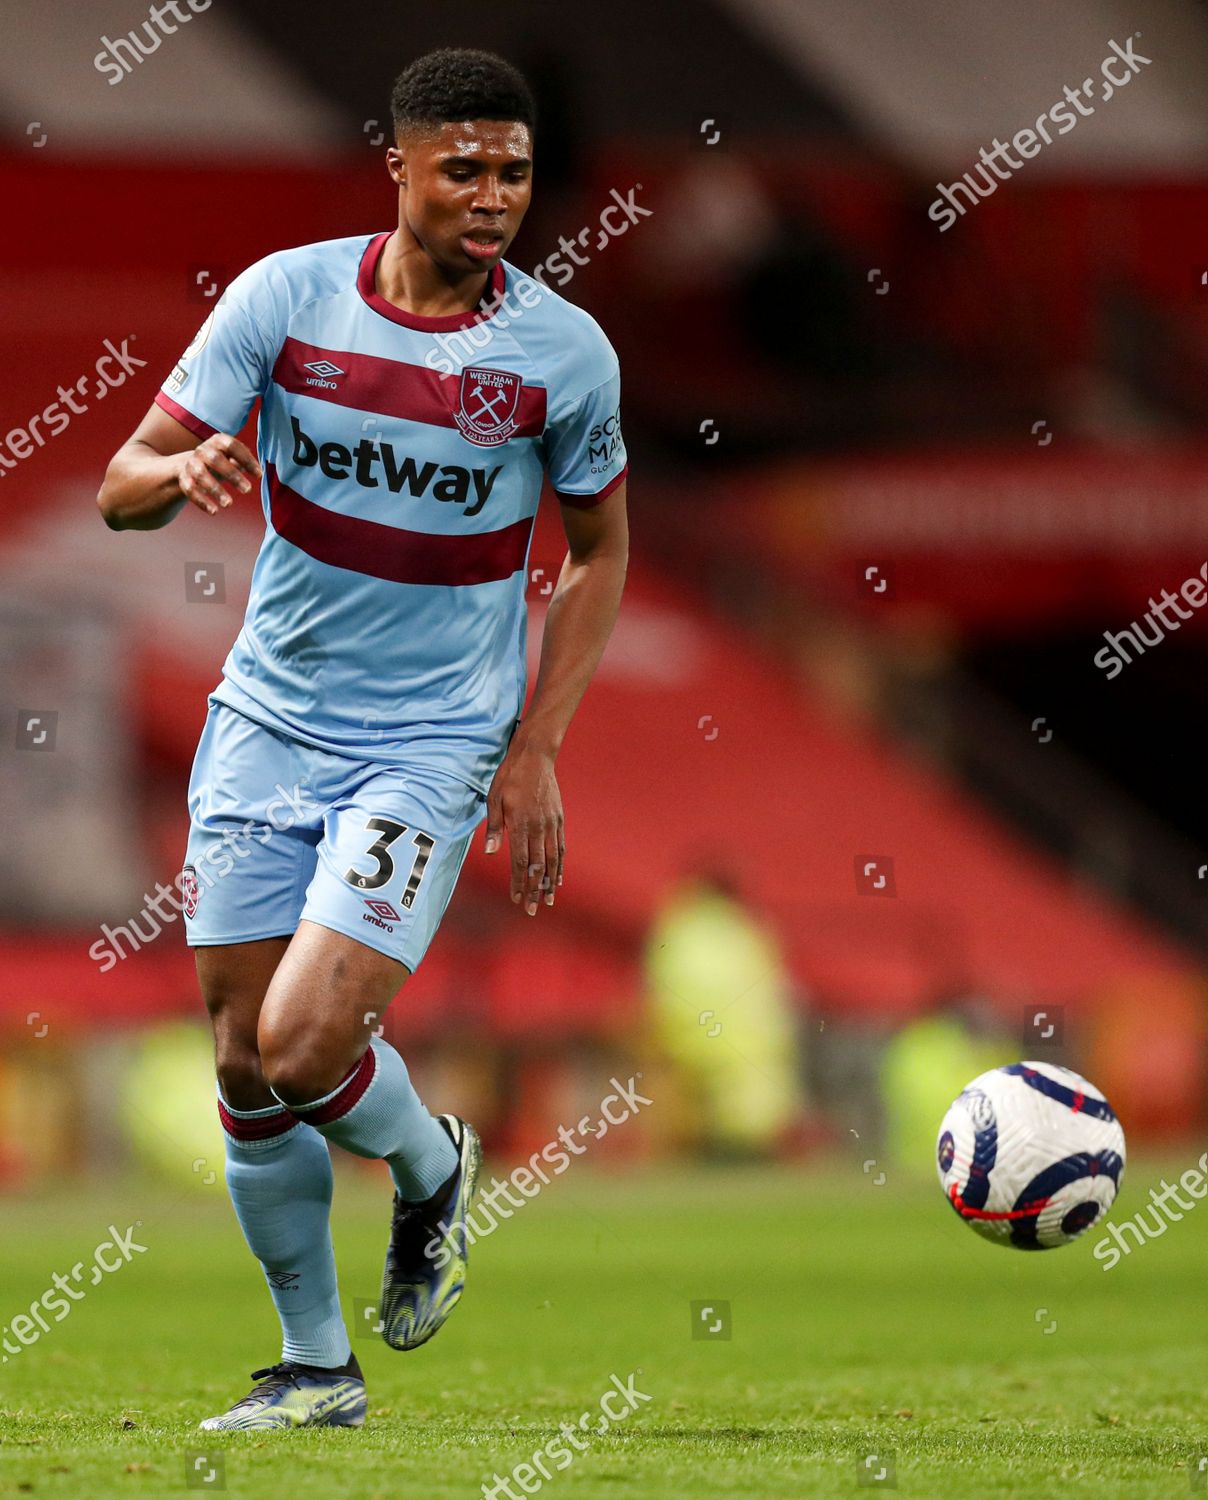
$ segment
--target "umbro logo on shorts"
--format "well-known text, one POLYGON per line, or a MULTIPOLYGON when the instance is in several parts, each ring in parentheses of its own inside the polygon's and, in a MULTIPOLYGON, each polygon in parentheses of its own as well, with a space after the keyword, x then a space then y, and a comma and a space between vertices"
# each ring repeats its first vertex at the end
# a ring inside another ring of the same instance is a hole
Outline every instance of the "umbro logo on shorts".
POLYGON ((362 914, 362 919, 388 932, 393 932, 393 928, 390 924, 401 920, 400 915, 390 902, 380 899, 372 899, 366 898, 364 904, 369 910, 362 914))

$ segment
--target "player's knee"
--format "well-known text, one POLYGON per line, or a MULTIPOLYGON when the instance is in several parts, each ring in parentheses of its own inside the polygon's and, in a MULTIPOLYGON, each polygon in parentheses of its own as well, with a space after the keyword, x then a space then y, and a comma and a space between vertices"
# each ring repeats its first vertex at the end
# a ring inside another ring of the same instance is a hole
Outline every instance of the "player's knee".
POLYGON ((337 1087, 348 1070, 349 1062, 343 1058, 334 1058, 318 1039, 302 1035, 294 1035, 278 1031, 269 1031, 260 1037, 260 1057, 265 1081, 276 1097, 287 1105, 305 1105, 323 1097, 337 1087))
POLYGON ((275 1102, 264 1077, 259 1056, 254 1045, 231 1038, 216 1038, 216 1074, 223 1099, 232 1108, 238 1110, 263 1108, 275 1102))
POLYGON ((215 1050, 215 1069, 222 1095, 228 1105, 235 1109, 254 1109, 264 1107, 274 1102, 263 1077, 258 1051, 254 1020, 250 1026, 242 1019, 239 1007, 222 1007, 213 1013, 212 1020, 215 1050))

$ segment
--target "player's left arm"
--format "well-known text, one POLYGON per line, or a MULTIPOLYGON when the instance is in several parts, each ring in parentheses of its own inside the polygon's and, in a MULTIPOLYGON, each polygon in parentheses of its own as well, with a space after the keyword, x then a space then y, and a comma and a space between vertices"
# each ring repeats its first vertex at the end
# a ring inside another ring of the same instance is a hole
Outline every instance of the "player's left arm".
POLYGON ((627 568, 628 540, 625 482, 621 483, 599 503, 587 508, 563 503, 560 509, 569 548, 549 604, 541 650, 538 677, 528 711, 516 731, 489 793, 486 853, 497 852, 506 829, 511 857, 511 899, 516 904, 523 898, 528 915, 535 915, 541 897, 551 907, 562 879, 564 848, 562 801, 555 774, 555 761, 568 727, 601 658, 617 617, 627 568))

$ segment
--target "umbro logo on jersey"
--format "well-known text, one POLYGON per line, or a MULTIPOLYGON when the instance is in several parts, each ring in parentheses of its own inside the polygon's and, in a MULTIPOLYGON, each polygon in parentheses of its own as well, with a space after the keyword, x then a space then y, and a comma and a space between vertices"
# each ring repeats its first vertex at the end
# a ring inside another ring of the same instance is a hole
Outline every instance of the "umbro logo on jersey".
POLYGON ((464 505, 466 517, 475 515, 483 508, 502 469, 500 464, 489 470, 480 468, 468 469, 459 465, 439 465, 433 461, 421 462, 399 451, 390 443, 362 437, 354 448, 335 442, 318 442, 302 429, 297 417, 291 416, 294 444, 291 461, 300 468, 317 466, 326 477, 336 480, 352 480, 364 489, 380 488, 379 473, 383 475, 387 488, 396 495, 405 491, 418 498, 431 494, 438 501, 464 505))
POLYGON ((332 377, 347 374, 341 367, 326 359, 320 359, 303 365, 305 369, 311 372, 314 378, 307 379, 305 383, 312 386, 317 386, 326 389, 336 389, 336 383, 332 377))

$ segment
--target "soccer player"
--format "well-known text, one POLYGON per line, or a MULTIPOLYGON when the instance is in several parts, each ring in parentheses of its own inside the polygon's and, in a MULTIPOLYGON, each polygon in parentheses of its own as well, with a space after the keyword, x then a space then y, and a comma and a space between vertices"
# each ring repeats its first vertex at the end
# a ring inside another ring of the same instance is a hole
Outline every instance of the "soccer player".
POLYGON ((275 252, 236 277, 186 350, 139 427, 111 460, 97 502, 111 529, 162 527, 187 504, 215 518, 258 485, 266 523, 243 626, 210 700, 189 786, 191 828, 180 890, 204 999, 212 1019, 229 1193, 284 1327, 281 1361, 253 1373, 254 1389, 204 1429, 361 1425, 366 1409, 365 1384, 341 1315, 329 1222, 332 1176, 328 1142, 388 1164, 395 1190, 379 1317, 389 1345, 413 1350, 441 1328, 465 1285, 466 1216, 481 1156, 474 1129, 453 1115, 433 1117, 418 1098, 400 1054, 375 1032, 398 989, 421 960, 448 903, 475 830, 486 816, 486 853, 510 849, 510 900, 532 917, 563 881, 563 816, 554 760, 616 619, 626 566, 625 451, 619 436, 619 363, 594 319, 503 260, 531 200, 534 108, 525 80, 500 57, 449 48, 419 58, 394 83, 388 171, 398 188, 398 228, 275 252), (568 551, 549 605, 534 696, 524 717, 527 550, 544 474, 559 498, 568 551), (235 438, 259 397, 258 458, 235 438), (423 1254, 437 1235, 445 1254, 423 1254))

